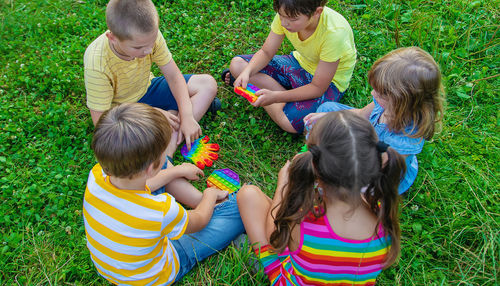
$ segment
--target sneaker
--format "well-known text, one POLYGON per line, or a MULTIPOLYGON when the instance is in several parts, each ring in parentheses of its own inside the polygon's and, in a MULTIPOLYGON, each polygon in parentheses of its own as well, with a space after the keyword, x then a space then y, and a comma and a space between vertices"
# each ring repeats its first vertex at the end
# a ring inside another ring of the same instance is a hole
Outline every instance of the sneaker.
POLYGON ((221 108, 221 101, 216 97, 215 97, 208 109, 207 112, 214 114, 221 108))

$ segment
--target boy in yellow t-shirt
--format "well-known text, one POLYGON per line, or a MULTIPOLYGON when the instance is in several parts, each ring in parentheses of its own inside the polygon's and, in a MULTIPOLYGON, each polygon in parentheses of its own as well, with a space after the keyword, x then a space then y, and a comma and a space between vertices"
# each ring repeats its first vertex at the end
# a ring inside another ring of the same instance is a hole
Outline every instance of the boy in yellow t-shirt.
POLYGON ((100 36, 89 45, 84 56, 84 68, 87 103, 94 126, 103 112, 118 104, 128 102, 139 102, 148 104, 160 110, 168 120, 174 130, 168 153, 170 157, 185 137, 188 146, 203 133, 198 123, 209 107, 214 111, 220 107, 220 102, 215 98, 217 87, 215 80, 209 75, 182 75, 173 58, 159 29, 159 20, 157 11, 153 3, 149 0, 112 0, 107 4, 106 15, 106 22, 109 30, 100 36), (164 76, 154 78, 150 70, 153 62, 158 66, 164 76))
POLYGON ((272 23, 270 32, 262 48, 253 55, 242 55, 234 57, 231 62, 229 70, 225 70, 221 76, 226 83, 245 88, 249 82, 262 89, 256 93, 258 99, 251 105, 264 107, 272 119, 276 123, 284 130, 291 133, 302 133, 304 128, 303 119, 307 114, 314 112, 321 103, 333 101, 338 102, 343 95, 349 84, 356 61, 356 51, 352 29, 344 17, 335 11, 325 6, 326 0, 307 1, 303 0, 274 0, 273 7, 277 13, 272 23), (275 55, 284 39, 286 35, 296 50, 290 55, 275 55))
POLYGON ((171 129, 167 120, 161 112, 145 104, 137 103, 124 103, 104 112, 96 124, 92 142, 92 149, 98 162, 90 171, 84 196, 83 213, 87 243, 91 258, 99 274, 114 284, 137 285, 170 285, 179 280, 201 261, 225 248, 233 240, 244 231, 236 200, 236 192, 229 194, 216 188, 207 188, 201 193, 186 180, 195 180, 204 173, 192 164, 184 164, 166 169, 166 148, 170 141, 171 129), (187 199, 181 194, 198 192, 198 199, 187 199), (168 192, 156 194, 158 189, 164 185, 168 192), (193 210, 187 210, 177 202, 190 206, 193 210))

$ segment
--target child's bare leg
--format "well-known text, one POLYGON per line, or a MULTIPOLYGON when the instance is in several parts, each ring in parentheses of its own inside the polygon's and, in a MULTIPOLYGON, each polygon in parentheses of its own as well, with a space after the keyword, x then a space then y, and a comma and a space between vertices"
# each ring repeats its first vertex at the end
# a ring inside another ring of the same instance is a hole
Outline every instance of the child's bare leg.
POLYGON ((266 106, 264 106, 264 108, 271 118, 280 128, 289 133, 297 133, 297 132, 293 127, 288 119, 288 118, 283 111, 283 109, 286 103, 277 103, 266 106))
POLYGON ((216 95, 217 91, 217 84, 214 78, 207 74, 200 74, 191 76, 187 84, 190 97, 192 105, 193 112, 193 116, 196 121, 200 120, 206 112, 216 95))
POLYGON ((255 244, 253 248, 258 250, 259 246, 269 245, 269 238, 267 229, 268 227, 269 216, 272 200, 257 187, 252 185, 245 185, 238 191, 237 198, 238 206, 243 223, 251 244, 255 244))

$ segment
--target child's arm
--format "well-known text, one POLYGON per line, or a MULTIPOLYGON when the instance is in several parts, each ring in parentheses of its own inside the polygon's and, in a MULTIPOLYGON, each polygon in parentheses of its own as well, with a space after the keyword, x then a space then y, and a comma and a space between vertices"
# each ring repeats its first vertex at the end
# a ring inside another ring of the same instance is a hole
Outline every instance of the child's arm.
POLYGON ((302 101, 320 97, 328 88, 336 72, 340 60, 333 62, 326 62, 320 60, 316 69, 312 82, 303 86, 294 89, 282 91, 273 91, 266 89, 259 90, 256 94, 259 98, 251 105, 258 106, 266 106, 275 103, 302 101))
POLYGON ((91 118, 93 122, 94 126, 96 125, 99 119, 103 113, 104 112, 98 111, 97 111, 90 109, 91 118))
POLYGON ((183 163, 183 164, 171 167, 161 170, 158 174, 153 177, 148 179, 146 183, 152 191, 156 190, 169 183, 175 179, 180 178, 185 178, 188 180, 197 180, 204 175, 203 171, 196 166, 192 164, 188 163, 183 163))
POLYGON ((234 82, 234 86, 236 87, 240 86, 246 88, 250 77, 257 73, 261 70, 269 63, 276 53, 281 45, 285 36, 284 34, 280 35, 270 31, 270 32, 262 47, 252 58, 249 63, 234 82))
POLYGON ((278 175, 278 180, 276 189, 267 218, 266 229, 267 237, 270 237, 271 233, 275 230, 274 219, 279 208, 278 206, 281 202, 284 195, 285 187, 288 183, 289 168, 291 163, 290 163, 289 159, 281 169, 278 175))
POLYGON ((216 202, 221 200, 227 197, 228 193, 227 191, 222 191, 218 189, 214 188, 208 188, 204 190, 202 199, 198 206, 193 210, 188 211, 188 215, 189 219, 188 224, 185 231, 186 234, 193 233, 197 232, 201 230, 207 225, 210 220, 212 216, 214 207, 216 202))
POLYGON ((200 126, 193 116, 192 107, 186 82, 181 72, 173 59, 171 59, 169 63, 159 67, 166 79, 179 108, 180 128, 180 132, 177 143, 180 144, 185 137, 187 146, 191 146, 191 142, 198 138, 202 133, 200 126))

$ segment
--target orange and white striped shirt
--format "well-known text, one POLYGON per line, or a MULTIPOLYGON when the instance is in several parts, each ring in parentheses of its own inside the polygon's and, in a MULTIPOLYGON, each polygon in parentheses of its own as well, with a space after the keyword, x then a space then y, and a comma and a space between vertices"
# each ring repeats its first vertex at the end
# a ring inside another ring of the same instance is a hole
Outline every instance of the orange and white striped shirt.
POLYGON ((150 190, 125 190, 116 188, 110 183, 109 178, 98 163, 90 172, 84 197, 83 211, 87 241, 87 246, 91 254, 91 258, 100 274, 109 281, 115 284, 138 285, 169 285, 173 283, 180 267, 177 252, 168 239, 179 239, 185 231, 188 221, 187 211, 168 193, 155 196, 151 194, 150 190))
POLYGON ((159 67, 167 64, 172 58, 172 56, 160 31, 159 30, 152 53, 142 58, 136 58, 130 61, 123 60, 114 54, 110 47, 108 38, 105 33, 101 35, 88 46, 84 55, 84 74, 87 97, 87 107, 92 110, 103 112, 118 104, 128 102, 136 102, 145 95, 153 77, 151 72, 151 68, 153 61, 159 67))

